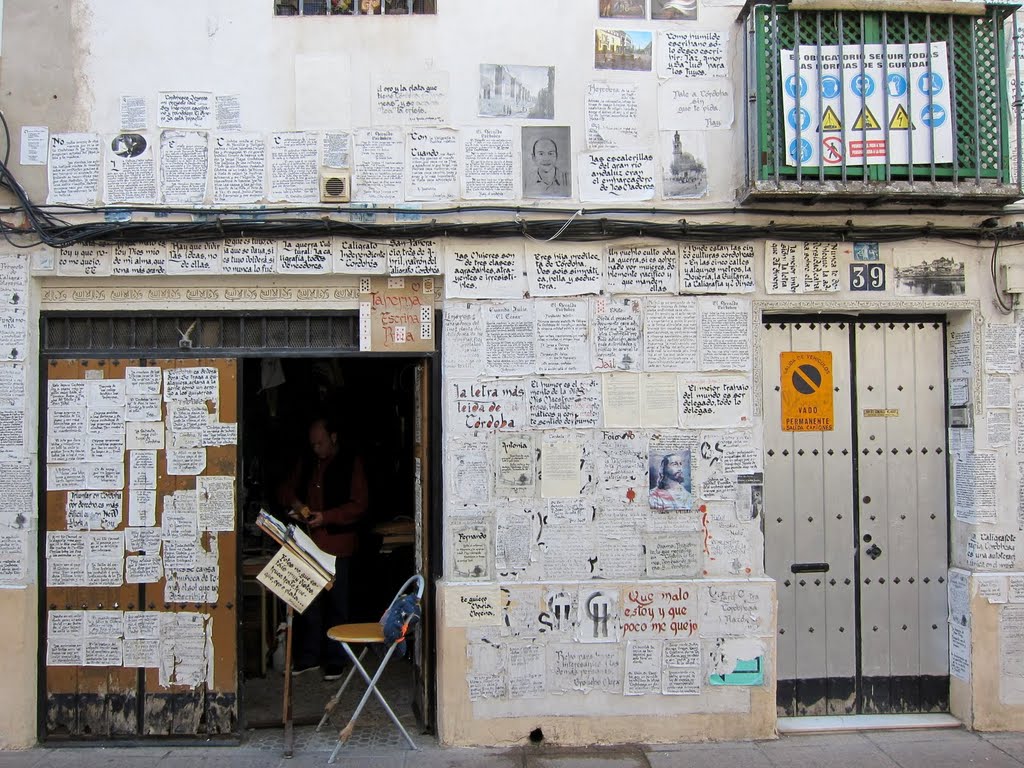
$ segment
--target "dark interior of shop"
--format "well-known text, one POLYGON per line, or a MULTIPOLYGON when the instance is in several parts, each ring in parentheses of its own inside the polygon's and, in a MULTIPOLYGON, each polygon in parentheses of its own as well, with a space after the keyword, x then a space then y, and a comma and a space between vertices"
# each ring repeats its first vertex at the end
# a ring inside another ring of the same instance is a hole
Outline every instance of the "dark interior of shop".
MULTIPOLYGON (((369 493, 368 509, 358 528, 359 547, 350 564, 350 622, 378 622, 398 587, 414 572, 414 389, 416 361, 406 359, 289 357, 244 360, 241 373, 243 398, 239 439, 241 456, 240 497, 243 519, 243 578, 244 612, 239 663, 243 681, 242 716, 247 727, 280 726, 284 652, 276 647, 283 636, 284 604, 262 589, 255 576, 278 547, 253 524, 261 508, 288 522, 288 508, 281 503, 281 490, 309 449, 309 425, 318 418, 327 418, 337 431, 338 442, 363 459, 369 493)), ((326 681, 316 672, 295 678, 295 724, 316 722, 339 683, 326 681)), ((412 685, 411 664, 394 665, 397 675, 412 685)), ((352 685, 358 695, 364 686, 352 685)))

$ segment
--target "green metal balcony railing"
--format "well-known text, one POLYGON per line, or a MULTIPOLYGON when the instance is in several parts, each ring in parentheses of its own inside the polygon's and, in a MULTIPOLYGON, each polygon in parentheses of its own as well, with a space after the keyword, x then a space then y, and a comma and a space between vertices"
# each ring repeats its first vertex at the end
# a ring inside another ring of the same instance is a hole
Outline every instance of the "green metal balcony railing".
POLYGON ((890 11, 791 10, 784 2, 752 2, 745 8, 748 118, 746 129, 748 153, 745 199, 815 196, 885 199, 931 198, 939 203, 971 199, 984 204, 1004 204, 1021 198, 1019 51, 1014 6, 989 4, 982 15, 917 13, 890 11), (950 82, 928 71, 912 70, 910 62, 924 52, 941 51, 941 65, 950 82), (873 57, 878 88, 889 89, 877 116, 867 109, 868 101, 874 82, 863 73, 873 57), (948 86, 940 106, 927 88, 915 86, 919 77, 948 86), (816 87, 807 90, 802 81, 784 77, 787 60, 816 87), (942 135, 936 128, 948 119, 942 135), (890 60, 903 62, 889 69, 890 60), (1009 93, 1008 80, 1017 92, 1009 93))

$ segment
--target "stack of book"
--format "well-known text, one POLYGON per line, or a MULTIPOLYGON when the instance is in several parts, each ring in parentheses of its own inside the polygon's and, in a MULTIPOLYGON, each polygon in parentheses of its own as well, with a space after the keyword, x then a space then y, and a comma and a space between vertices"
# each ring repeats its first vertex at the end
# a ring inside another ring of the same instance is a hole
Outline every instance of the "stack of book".
POLYGON ((261 510, 256 521, 257 527, 281 545, 281 549, 271 559, 257 577, 258 581, 300 613, 304 611, 321 590, 332 588, 335 574, 335 557, 318 548, 307 534, 292 524, 286 524, 268 514, 265 510, 261 510))

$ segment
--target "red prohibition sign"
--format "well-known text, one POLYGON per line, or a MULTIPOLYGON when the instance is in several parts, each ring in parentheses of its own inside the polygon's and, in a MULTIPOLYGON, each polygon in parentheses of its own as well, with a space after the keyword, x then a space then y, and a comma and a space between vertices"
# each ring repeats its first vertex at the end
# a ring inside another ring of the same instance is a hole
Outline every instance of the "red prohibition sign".
POLYGON ((837 137, 827 137, 822 140, 822 158, 825 163, 832 164, 837 164, 842 161, 844 153, 843 140, 837 137))

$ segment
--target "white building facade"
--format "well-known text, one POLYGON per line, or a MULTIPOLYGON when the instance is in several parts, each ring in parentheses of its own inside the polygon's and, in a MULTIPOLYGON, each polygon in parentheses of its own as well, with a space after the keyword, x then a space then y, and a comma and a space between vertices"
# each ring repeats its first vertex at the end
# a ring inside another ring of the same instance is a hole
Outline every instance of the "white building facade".
POLYGON ((9 130, 3 271, 5 362, 0 363, 0 481, 10 502, 0 518, 0 612, 3 616, 4 746, 61 738, 111 740, 175 734, 234 735, 246 720, 240 699, 243 488, 244 358, 407 359, 414 368, 407 478, 417 568, 431 582, 417 656, 420 715, 445 745, 511 745, 538 738, 561 744, 771 738, 779 716, 947 713, 982 731, 1024 728, 1024 421, 1020 314, 1019 160, 1014 7, 981 3, 881 3, 869 13, 824 3, 449 1, 362 5, 222 1, 116 7, 93 0, 5 1, 0 59, 0 105, 9 130), (598 30, 613 30, 620 52, 597 51, 598 30))

